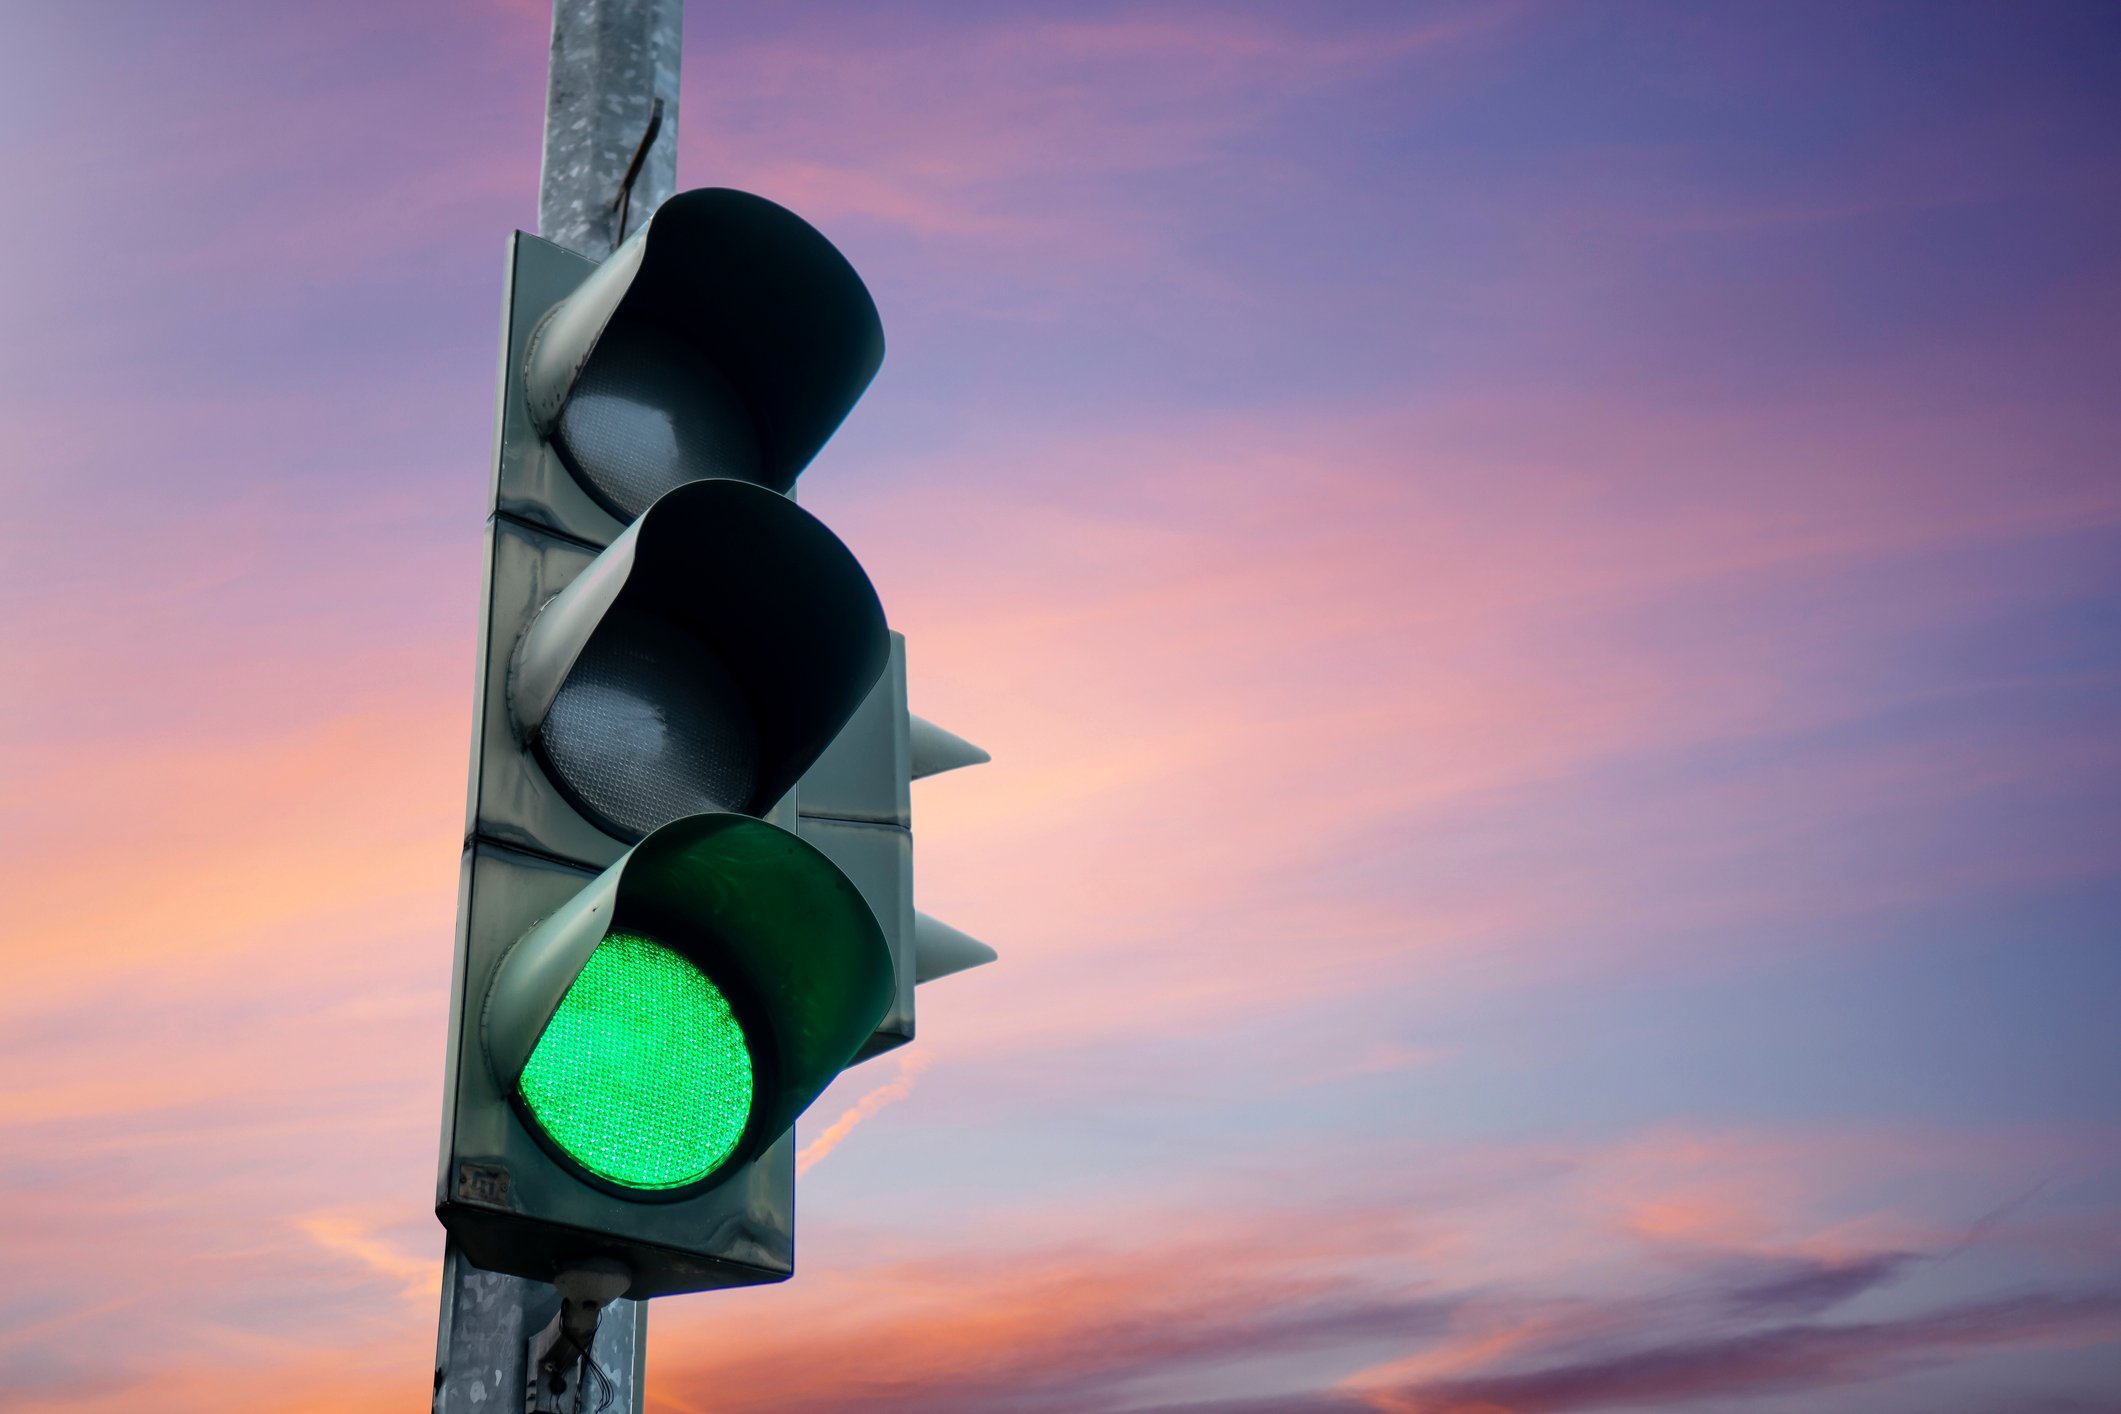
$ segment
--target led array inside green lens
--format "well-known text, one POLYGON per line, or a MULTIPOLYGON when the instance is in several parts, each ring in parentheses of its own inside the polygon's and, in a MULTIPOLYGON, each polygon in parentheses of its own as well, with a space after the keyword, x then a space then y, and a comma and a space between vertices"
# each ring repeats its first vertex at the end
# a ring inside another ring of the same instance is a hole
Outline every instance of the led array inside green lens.
POLYGON ((681 1187, 707 1177, 731 1154, 743 1131, 753 1102, 753 1072, 747 1040, 723 993, 688 960, 648 937, 614 932, 602 940, 566 994, 520 1075, 519 1090, 529 1110, 549 1137, 586 1170, 622 1186, 651 1190, 681 1187))

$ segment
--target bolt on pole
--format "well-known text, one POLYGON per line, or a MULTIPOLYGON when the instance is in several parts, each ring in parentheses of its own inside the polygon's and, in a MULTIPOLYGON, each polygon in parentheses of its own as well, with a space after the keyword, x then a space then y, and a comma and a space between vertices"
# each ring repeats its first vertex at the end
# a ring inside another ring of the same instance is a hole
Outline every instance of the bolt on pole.
MULTIPOLYGON (((683 0, 555 0, 539 201, 539 235, 591 259, 602 260, 675 192, 679 69, 683 0)), ((595 1375, 561 1390, 531 1386, 530 1344, 562 1321, 562 1294, 555 1285, 481 1270, 449 1244, 444 1257, 433 1404, 434 1414, 493 1414, 504 1408, 635 1414, 643 1410, 646 1305, 621 1298, 609 1302, 597 1323, 587 1366, 595 1375)))

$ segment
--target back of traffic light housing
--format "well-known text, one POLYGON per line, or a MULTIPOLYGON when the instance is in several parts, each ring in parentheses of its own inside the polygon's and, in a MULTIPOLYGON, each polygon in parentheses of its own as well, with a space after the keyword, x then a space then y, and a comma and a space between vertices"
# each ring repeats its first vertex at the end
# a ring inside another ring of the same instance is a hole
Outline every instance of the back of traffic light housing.
POLYGON ((866 1060, 914 1039, 916 985, 995 959, 994 950, 914 908, 912 782, 918 778, 989 760, 986 752, 908 711, 906 650, 903 636, 892 632, 890 660, 872 692, 815 764, 804 774, 797 795, 797 832, 840 867, 861 891, 880 924, 893 957, 897 986, 891 1007, 856 1059, 866 1060))

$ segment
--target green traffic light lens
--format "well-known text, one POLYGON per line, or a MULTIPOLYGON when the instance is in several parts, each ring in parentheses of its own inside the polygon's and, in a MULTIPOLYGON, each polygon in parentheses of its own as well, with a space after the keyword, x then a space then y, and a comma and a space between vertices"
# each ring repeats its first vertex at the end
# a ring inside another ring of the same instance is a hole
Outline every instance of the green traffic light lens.
POLYGON ((650 938, 614 932, 601 941, 567 992, 519 1077, 520 1094, 535 1120, 565 1153, 593 1174, 624 1187, 658 1191, 684 1187, 711 1175, 733 1152, 750 1116, 755 1085, 748 1041, 722 992, 690 961, 650 938))

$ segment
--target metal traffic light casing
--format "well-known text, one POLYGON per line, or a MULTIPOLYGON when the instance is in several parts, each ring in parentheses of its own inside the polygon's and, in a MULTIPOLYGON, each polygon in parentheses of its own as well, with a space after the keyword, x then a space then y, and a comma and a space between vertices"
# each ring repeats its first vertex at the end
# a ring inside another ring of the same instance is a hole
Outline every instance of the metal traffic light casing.
POLYGON ((790 791, 870 695, 890 660, 891 640, 868 577, 837 537, 784 494, 859 397, 882 358, 881 326, 862 282, 822 236, 783 208, 739 192, 701 191, 676 196, 601 266, 521 233, 512 243, 437 1210, 467 1257, 478 1266, 542 1280, 585 1260, 619 1264, 633 1298, 785 1278, 792 1269, 793 1120, 870 1043, 898 988, 891 942, 848 875, 799 835, 790 791))
POLYGON ((776 1141, 851 1059, 848 1039, 864 1036, 888 1003, 892 971, 873 916, 846 876, 790 834, 750 817, 723 813, 691 816, 665 826, 532 928, 500 961, 485 999, 481 1038, 498 1082, 553 1154, 582 1176, 631 1198, 673 1198, 699 1191, 776 1141), (604 1035, 648 1040, 600 1068, 583 1062, 604 1035))
POLYGON ((857 1058, 867 1059, 910 1042, 915 1035, 915 986, 995 960, 993 948, 914 908, 912 786, 914 780, 989 760, 987 752, 908 711, 906 650, 903 636, 893 632, 889 663, 873 689, 820 759, 805 773, 797 794, 799 835, 840 867, 868 901, 890 949, 897 983, 891 1006, 857 1058))
POLYGON ((484 712, 472 833, 588 864, 605 864, 660 823, 708 809, 766 816, 832 740, 883 671, 890 651, 882 611, 857 561, 821 523, 781 495, 745 482, 702 479, 668 492, 599 553, 498 517, 493 525, 493 602, 535 607, 534 616, 508 622, 513 641, 504 656, 490 651, 489 684, 506 710, 484 712))
POLYGON ((703 476, 745 480, 785 494, 858 400, 882 362, 883 335, 875 307, 858 275, 820 233, 772 202, 740 192, 710 189, 679 194, 660 207, 650 222, 599 266, 533 237, 518 237, 511 305, 529 321, 519 330, 517 378, 504 390, 494 511, 600 546, 668 489, 703 476))

